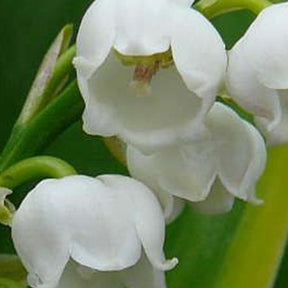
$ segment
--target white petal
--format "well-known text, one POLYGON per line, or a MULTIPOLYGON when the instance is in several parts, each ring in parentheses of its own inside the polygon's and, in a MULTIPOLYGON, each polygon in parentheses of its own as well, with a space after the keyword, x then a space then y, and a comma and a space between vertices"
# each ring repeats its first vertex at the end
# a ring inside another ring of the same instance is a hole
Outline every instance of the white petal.
POLYGON ((147 185, 151 185, 155 191, 163 190, 156 193, 167 193, 185 199, 192 201, 200 201, 206 198, 214 181, 216 174, 216 162, 215 153, 212 139, 209 139, 209 133, 206 140, 200 141, 193 141, 191 145, 184 145, 163 149, 157 153, 150 155, 145 155, 129 146, 127 155, 128 163, 128 169, 132 175, 147 185), (140 168, 143 164, 146 170, 140 168))
POLYGON ((168 50, 170 45, 170 28, 171 18, 170 14, 171 12, 169 3, 165 0, 147 0, 143 1, 139 0, 124 0, 120 1, 116 1, 116 8, 117 12, 116 16, 117 28, 117 36, 114 47, 122 54, 129 55, 150 55, 168 50))
POLYGON ((84 112, 82 116, 83 120, 83 128, 86 133, 94 135, 100 135, 106 137, 108 137, 116 134, 116 132, 119 128, 117 122, 111 124, 111 119, 115 118, 112 111, 113 107, 111 107, 104 105, 99 101, 97 101, 97 96, 98 96, 97 92, 90 91, 89 84, 90 81, 83 77, 78 74, 78 85, 81 91, 81 93, 85 103, 85 108, 84 112))
POLYGON ((82 20, 77 37, 77 56, 74 61, 78 74, 88 77, 101 65, 107 56, 114 42, 115 37, 114 6, 114 0, 98 0, 93 2, 87 11, 82 20))
POLYGON ((171 3, 183 6, 187 8, 187 7, 190 8, 195 1, 196 0, 168 0, 172 2, 171 3))
POLYGON ((206 198, 214 181, 216 174, 215 152, 212 144, 210 140, 205 141, 194 141, 186 145, 182 145, 166 151, 167 152, 159 154, 158 162, 163 172, 159 178, 159 185, 166 191, 167 191, 173 195, 191 201, 200 201, 206 198))
POLYGON ((218 174, 226 189, 235 196, 245 200, 249 200, 250 196, 251 187, 255 186, 258 179, 264 170, 266 161, 266 151, 264 141, 257 129, 239 117, 233 110, 222 104, 216 103, 208 116, 207 124, 213 132, 215 144, 217 150, 218 164, 218 174))
POLYGON ((210 215, 225 213, 229 212, 232 208, 234 203, 234 196, 228 192, 218 179, 216 180, 211 189, 211 191, 208 197, 204 200, 200 202, 192 202, 190 203, 191 205, 195 210, 205 214, 212 214, 210 215))
POLYGON ((140 261, 134 266, 130 268, 126 269, 119 273, 119 278, 121 278, 126 288, 166 288, 165 278, 164 271, 156 270, 150 263, 145 255, 142 255, 140 261))
POLYGON ((71 260, 67 265, 57 288, 105 288, 118 288, 122 287, 133 288, 166 288, 164 271, 155 270, 143 252, 142 256, 135 266, 116 272, 102 272, 82 266, 71 260))
POLYGON ((145 252, 149 260, 156 269, 161 270, 169 270, 173 268, 178 264, 178 260, 174 258, 170 260, 165 260, 163 253, 163 249, 165 233, 165 223, 161 208, 154 194, 145 186, 141 183, 131 178, 118 176, 118 180, 113 176, 106 175, 97 178, 103 180, 110 185, 114 189, 119 189, 120 183, 121 185, 122 198, 125 194, 126 199, 123 200, 131 204, 130 211, 131 215, 130 216, 134 221, 135 226, 138 236, 142 243, 145 252), (133 182, 133 189, 131 187, 133 182))
POLYGON ((134 265, 139 259, 141 255, 142 244, 151 262, 160 269, 171 269, 174 263, 164 260, 162 253, 165 226, 160 207, 152 192, 142 184, 128 177, 114 175, 95 178, 83 176, 72 176, 57 180, 49 180, 43 181, 27 196, 14 217, 12 228, 12 235, 16 249, 30 275, 29 284, 34 287, 41 287, 41 283, 50 287, 56 287, 65 266, 70 257, 82 265, 101 271, 120 270, 134 265))
MULTIPOLYGON (((84 219, 82 215, 81 222, 75 223, 77 221, 74 218, 73 230, 76 230, 75 241, 71 249, 71 257, 80 263, 89 267, 102 271, 108 271, 122 269, 136 263, 140 256, 141 246, 135 228, 129 223, 131 210, 128 203, 120 199, 120 195, 124 193, 123 184, 120 180, 119 186, 113 189, 110 184, 103 180, 103 176, 97 178, 97 182, 93 179, 87 179, 88 187, 78 187, 76 194, 83 193, 79 207, 79 215, 75 214, 76 206, 73 202, 69 206, 73 207, 74 215, 78 218, 83 212, 83 208, 89 211, 98 210, 92 216, 91 211, 84 219), (84 192, 88 193, 86 199, 84 197, 84 192), (90 231, 89 235, 86 231, 90 231)), ((127 189, 135 188, 128 185, 127 189)), ((71 190, 69 194, 72 199, 71 190)))
POLYGON ((173 210, 174 203, 173 196, 160 188, 158 184, 156 175, 153 173, 149 173, 154 166, 152 161, 153 156, 145 155, 145 156, 139 151, 131 146, 127 146, 127 165, 130 173, 133 178, 137 179, 143 183, 150 187, 157 197, 162 207, 164 213, 165 219, 169 218, 173 210))
POLYGON ((161 69, 152 79, 150 95, 140 96, 130 86, 132 79, 133 71, 133 67, 123 66, 119 60, 112 53, 107 61, 93 76, 87 83, 84 79, 80 80, 80 85, 87 88, 81 90, 86 104, 85 112, 83 116, 84 124, 84 129, 87 133, 108 136, 117 135, 125 141, 147 151, 179 141, 184 138, 190 138, 201 132, 201 118, 202 100, 188 90, 174 67, 170 67, 167 69, 161 69), (192 128, 194 132, 191 133, 192 128))
POLYGON ((173 56, 176 66, 183 78, 188 88, 199 96, 207 99, 216 97, 219 88, 223 83, 227 62, 227 58, 224 44, 218 32, 204 16, 195 10, 191 9, 186 9, 179 7, 174 7, 175 19, 172 30, 172 40, 171 44, 173 56))
POLYGON ((198 140, 191 141, 181 145, 163 149, 151 155, 146 155, 132 147, 128 147, 127 159, 130 173, 136 178, 151 186, 157 195, 161 195, 159 198, 167 199, 163 195, 167 194, 179 197, 193 202, 198 201, 203 201, 208 196, 217 175, 219 176, 223 184, 230 193, 235 196, 249 201, 254 199, 254 187, 258 179, 264 170, 266 158, 266 153, 264 141, 259 133, 254 127, 243 120, 231 109, 217 102, 208 114, 207 123, 210 133, 208 131, 205 137, 198 140))
POLYGON ((149 186, 152 190, 158 199, 162 207, 166 222, 168 224, 175 220, 179 216, 182 211, 184 207, 184 202, 180 199, 175 197, 163 190, 157 181, 157 177, 152 173, 147 173, 147 171, 152 171, 153 167, 154 167, 153 162, 148 160, 152 157, 147 155, 143 158, 140 157, 144 156, 139 151, 132 147, 128 146, 127 153, 127 162, 128 168, 132 177, 139 180, 149 186), (137 162, 137 157, 139 158, 137 162), (141 165, 138 164, 141 162, 141 165))
POLYGON ((261 129, 264 134, 266 138, 268 146, 269 145, 279 145, 284 143, 288 141, 288 90, 279 90, 278 92, 280 101, 281 111, 280 118, 277 124, 271 127, 270 122, 265 119, 258 117, 255 118, 257 126, 261 129))
POLYGON ((255 70, 258 78, 263 85, 273 89, 288 89, 288 68, 287 64, 288 60, 288 32, 286 28, 288 25, 288 3, 282 3, 273 5, 265 9, 260 13, 243 38, 243 48, 247 57, 249 62, 255 70))
POLYGON ((74 261, 70 260, 67 265, 64 271, 60 281, 57 288, 112 288, 120 288, 121 283, 117 277, 117 272, 100 272, 80 265, 74 261))
POLYGON ((260 83, 257 77, 257 71, 255 71, 251 65, 251 60, 245 55, 243 46, 245 46, 245 39, 241 39, 232 49, 229 54, 229 62, 226 81, 228 91, 233 99, 250 112, 261 118, 266 119, 267 123, 268 129, 272 129, 279 124, 281 116, 281 108, 277 91, 266 87, 260 83))

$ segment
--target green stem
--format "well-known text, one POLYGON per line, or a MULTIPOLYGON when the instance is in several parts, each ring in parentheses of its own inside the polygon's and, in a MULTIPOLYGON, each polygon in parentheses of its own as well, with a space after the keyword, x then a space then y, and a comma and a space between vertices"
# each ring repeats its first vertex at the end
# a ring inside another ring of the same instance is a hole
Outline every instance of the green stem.
POLYGON ((40 152, 56 138, 60 134, 74 123, 80 119, 83 111, 84 105, 77 86, 76 81, 74 81, 55 99, 44 109, 25 125, 16 125, 13 130, 12 134, 1 156, 0 163, 0 173, 18 161, 35 155, 40 152))
POLYGON ((257 15, 264 9, 269 6, 274 4, 267 0, 202 0, 200 1, 194 5, 194 7, 208 18, 210 19, 216 16, 241 9, 246 9, 250 10, 257 15))
POLYGON ((226 98, 225 95, 221 95, 220 98, 218 95, 217 100, 217 101, 233 109, 239 116, 247 121, 251 124, 255 126, 254 116, 250 113, 245 110, 239 105, 231 98, 226 98))
POLYGON ((39 156, 26 159, 17 163, 6 170, 0 175, 0 187, 5 187, 11 189, 13 189, 24 184, 28 182, 37 180, 48 177, 55 178, 61 178, 69 175, 73 175, 77 174, 76 170, 72 166, 66 162, 60 159, 54 157, 48 156, 39 156))
POLYGON ((273 286, 287 240, 288 228, 288 195, 287 191, 288 181, 286 173, 288 158, 288 146, 270 148, 268 152, 268 162, 266 170, 259 184, 258 191, 262 193, 259 195, 264 200, 264 204, 256 207, 251 205, 247 206, 241 219, 226 256, 222 272, 219 278, 216 282, 215 288, 225 288, 229 287, 238 288, 248 287, 259 288, 268 288, 273 286))

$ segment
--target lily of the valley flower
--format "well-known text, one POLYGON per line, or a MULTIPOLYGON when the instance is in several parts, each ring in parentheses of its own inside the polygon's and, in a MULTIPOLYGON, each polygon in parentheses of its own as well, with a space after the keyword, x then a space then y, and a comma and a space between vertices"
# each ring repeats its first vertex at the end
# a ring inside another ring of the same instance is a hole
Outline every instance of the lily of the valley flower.
POLYGON ((157 154, 145 155, 131 146, 127 148, 128 169, 134 177, 154 189, 165 209, 167 218, 173 211, 174 196, 190 201, 195 208, 207 213, 218 213, 230 210, 233 204, 234 197, 253 202, 258 202, 255 195, 255 185, 265 166, 266 154, 264 142, 258 131, 251 125, 239 117, 233 110, 222 104, 216 103, 207 116, 206 122, 207 130, 203 138, 194 141, 160 150, 157 154))
POLYGON ((123 140, 143 150, 149 150, 170 144, 184 138, 190 138, 196 133, 200 133, 201 121, 212 105, 225 73, 226 63, 226 54, 224 44, 217 31, 199 12, 190 8, 193 1, 173 0, 97 0, 91 5, 82 21, 77 39, 77 56, 74 61, 77 72, 79 86, 86 105, 83 117, 84 123, 84 129, 87 133, 105 136, 117 135, 123 140), (193 128, 195 133, 190 133, 193 128))
POLYGON ((228 91, 237 102, 256 116, 256 122, 266 135, 267 139, 270 144, 279 144, 288 140, 288 55, 288 34, 287 30, 288 22, 288 3, 281 3, 268 7, 262 11, 248 30, 242 39, 240 39, 230 52, 229 57, 229 64, 227 80, 228 91))
POLYGON ((163 247, 165 224, 161 208, 152 192, 141 183, 131 178, 115 175, 105 175, 95 178, 84 176, 71 176, 56 180, 44 180, 29 193, 17 211, 13 220, 12 229, 12 236, 17 252, 29 273, 28 284, 34 288, 78 288, 87 287, 116 288, 121 287, 136 288, 165 288, 164 270, 172 269, 177 263, 177 259, 165 260, 163 252, 163 247))

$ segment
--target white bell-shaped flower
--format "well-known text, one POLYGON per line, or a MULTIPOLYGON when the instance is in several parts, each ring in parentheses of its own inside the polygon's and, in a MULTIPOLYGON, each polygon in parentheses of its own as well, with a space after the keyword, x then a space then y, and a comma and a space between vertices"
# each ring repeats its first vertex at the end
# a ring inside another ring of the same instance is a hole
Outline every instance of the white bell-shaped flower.
POLYGON ((264 142, 258 131, 251 125, 239 117, 233 110, 222 104, 216 103, 208 114, 206 121, 207 130, 203 138, 179 145, 163 149, 156 153, 147 156, 132 146, 128 147, 127 156, 129 169, 132 176, 149 186, 156 192, 162 204, 167 218, 174 212, 174 196, 190 201, 195 208, 207 213, 218 213, 227 211, 231 209, 235 197, 248 201, 258 202, 255 195, 255 184, 264 170, 266 159, 266 151, 264 142))
POLYGON ((165 223, 160 205, 151 191, 141 183, 131 178, 117 175, 106 175, 95 178, 77 175, 58 179, 44 180, 39 184, 28 194, 15 214, 12 225, 12 237, 17 251, 24 265, 29 273, 28 284, 34 288, 78 288, 87 287, 116 288, 120 287, 137 288, 165 288, 164 270, 172 269, 177 263, 177 259, 165 260, 163 250, 165 223))
POLYGON ((242 39, 239 40, 229 53, 229 63, 227 77, 227 87, 230 94, 237 102, 256 116, 256 123, 263 131, 267 138, 269 144, 280 144, 288 140, 288 45, 288 3, 282 3, 273 5, 263 10, 252 24, 242 39))
POLYGON ((173 0, 96 0, 90 7, 82 21, 77 39, 77 56, 74 61, 77 72, 79 86, 86 105, 83 116, 84 124, 84 129, 88 134, 107 136, 117 135, 126 142, 134 145, 143 150, 152 150, 188 137, 192 137, 190 130, 194 129, 196 134, 200 133, 202 119, 213 104, 217 92, 224 78, 227 60, 224 44, 217 31, 208 20, 198 12, 190 8, 193 1, 173 0))

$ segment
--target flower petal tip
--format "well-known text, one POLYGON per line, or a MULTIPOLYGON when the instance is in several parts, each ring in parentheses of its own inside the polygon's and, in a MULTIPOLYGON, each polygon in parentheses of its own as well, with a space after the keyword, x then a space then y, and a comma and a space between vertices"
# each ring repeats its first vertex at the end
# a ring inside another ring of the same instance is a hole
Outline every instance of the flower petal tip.
POLYGON ((171 270, 177 265, 178 265, 179 261, 178 258, 175 257, 169 260, 166 260, 161 263, 159 263, 157 268, 160 270, 166 271, 171 270))
POLYGON ((81 56, 77 56, 79 57, 74 57, 72 62, 75 68, 80 75, 81 73, 83 77, 87 79, 88 79, 92 76, 94 72, 97 68, 83 57, 81 56))
POLYGON ((259 206, 264 204, 264 200, 262 199, 260 199, 256 197, 252 197, 251 199, 248 199, 248 202, 254 205, 259 206))

